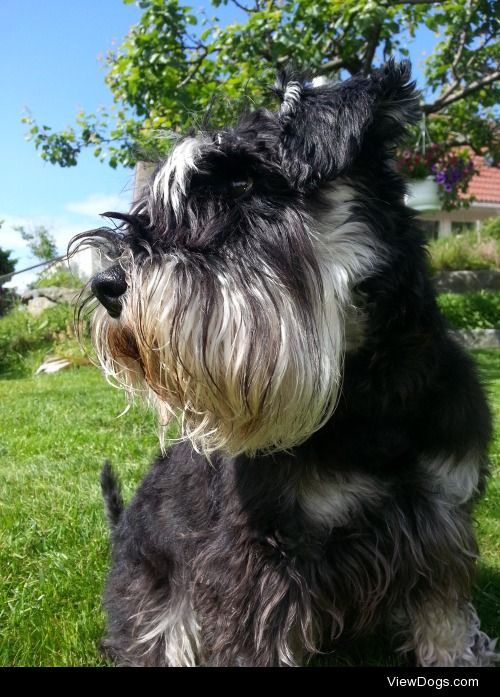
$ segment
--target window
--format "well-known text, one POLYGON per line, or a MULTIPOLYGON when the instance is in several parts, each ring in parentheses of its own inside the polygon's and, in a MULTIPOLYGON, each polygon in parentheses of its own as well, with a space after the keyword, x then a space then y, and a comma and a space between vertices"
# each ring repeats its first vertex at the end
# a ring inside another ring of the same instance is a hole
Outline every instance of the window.
POLYGON ((439 222, 432 220, 422 220, 420 221, 426 240, 429 241, 438 238, 439 228, 439 222))
POLYGON ((452 234, 455 235, 463 234, 476 231, 476 224, 473 220, 472 222, 452 222, 452 234))

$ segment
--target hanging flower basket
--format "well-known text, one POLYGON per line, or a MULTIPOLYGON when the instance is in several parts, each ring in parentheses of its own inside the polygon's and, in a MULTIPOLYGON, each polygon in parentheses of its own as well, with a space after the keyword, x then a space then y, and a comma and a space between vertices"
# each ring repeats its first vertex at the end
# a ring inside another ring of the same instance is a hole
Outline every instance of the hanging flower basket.
POLYGON ((433 176, 429 176, 424 179, 414 180, 410 180, 409 185, 409 191, 406 202, 409 207, 422 212, 441 210, 442 204, 439 193, 439 186, 433 176))
POLYGON ((400 155, 397 161, 398 170, 408 179, 408 195, 405 201, 408 206, 419 211, 453 210, 462 207, 467 207, 472 199, 466 196, 471 178, 477 173, 471 155, 467 150, 461 151, 446 151, 443 146, 433 145, 427 147, 426 152, 417 152, 410 150, 404 150, 400 155))

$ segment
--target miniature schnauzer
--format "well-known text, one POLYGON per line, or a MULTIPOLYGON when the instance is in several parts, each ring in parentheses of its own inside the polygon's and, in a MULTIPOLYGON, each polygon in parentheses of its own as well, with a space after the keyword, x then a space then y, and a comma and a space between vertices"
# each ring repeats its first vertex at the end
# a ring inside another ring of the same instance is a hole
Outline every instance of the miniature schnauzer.
POLYGON ((342 636, 355 638, 370 629, 387 626, 398 648, 421 666, 485 666, 496 662, 494 644, 481 629, 470 596, 477 551, 472 524, 473 506, 484 490, 492 420, 472 361, 449 336, 429 278, 422 236, 414 212, 405 206, 405 184, 394 165, 394 149, 420 113, 408 63, 388 62, 373 74, 335 83, 284 73, 275 88, 281 104, 276 112, 262 109, 244 115, 235 126, 213 132, 208 130, 179 141, 157 170, 129 214, 107 213, 120 223, 85 234, 85 243, 97 245, 113 260, 109 268, 93 278, 90 289, 99 302, 92 319, 94 348, 105 374, 133 396, 143 396, 157 411, 161 428, 178 418, 180 441, 155 462, 128 507, 124 507, 117 479, 107 464, 101 481, 112 531, 113 566, 103 600, 109 623, 103 649, 116 664, 139 666, 287 666, 301 664, 342 636))

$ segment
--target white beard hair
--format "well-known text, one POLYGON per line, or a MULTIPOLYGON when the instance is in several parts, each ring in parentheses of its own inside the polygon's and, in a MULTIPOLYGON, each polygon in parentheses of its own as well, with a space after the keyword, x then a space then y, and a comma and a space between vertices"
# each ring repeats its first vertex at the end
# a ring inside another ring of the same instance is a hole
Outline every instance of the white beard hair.
MULTIPOLYGON (((304 441, 331 417, 339 395, 345 346, 345 316, 351 306, 351 286, 373 266, 378 256, 365 226, 348 222, 352 193, 348 187, 340 186, 331 191, 339 210, 316 224, 313 242, 317 250, 323 293, 317 287, 313 292, 317 301, 308 327, 299 306, 270 267, 259 273, 243 292, 240 282, 240 260, 228 258, 213 277, 216 297, 205 338, 203 334, 203 300, 200 287, 181 254, 169 254, 134 269, 132 258, 122 263, 127 272, 128 290, 122 301, 122 313, 119 320, 110 319, 102 307, 98 309, 94 318, 93 337, 98 358, 108 378, 122 386, 132 396, 139 394, 153 404, 158 414, 161 431, 176 417, 180 423, 180 439, 189 439, 196 450, 207 455, 218 449, 233 455, 289 449, 304 441), (126 331, 133 335, 139 356, 127 350, 126 331)), ((317 284, 311 270, 309 281, 313 289, 317 284)))

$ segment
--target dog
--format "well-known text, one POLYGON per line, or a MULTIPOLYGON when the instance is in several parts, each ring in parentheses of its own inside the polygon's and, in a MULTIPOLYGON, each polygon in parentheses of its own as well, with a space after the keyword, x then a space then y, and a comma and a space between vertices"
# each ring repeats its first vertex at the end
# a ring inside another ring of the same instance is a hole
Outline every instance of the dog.
POLYGON ((107 463, 102 473, 102 486, 112 533, 112 567, 103 598, 108 627, 102 650, 120 666, 294 666, 333 646, 340 637, 351 639, 384 626, 393 638, 396 649, 420 666, 488 666, 496 662, 495 644, 482 630, 470 597, 477 551, 472 525, 473 506, 484 491, 492 419, 472 360, 450 337, 438 307, 428 271, 422 231, 405 201, 406 187, 394 163, 395 149, 419 115, 419 98, 408 62, 389 61, 372 74, 334 83, 285 71, 277 80, 277 111, 260 109, 244 114, 236 125, 180 139, 159 166, 128 214, 106 213, 116 226, 88 232, 78 242, 96 245, 110 260, 108 268, 93 278, 90 292, 99 301, 92 318, 93 345, 106 376, 157 410, 161 433, 173 419, 179 422, 179 441, 155 462, 126 509, 115 473, 107 463))

